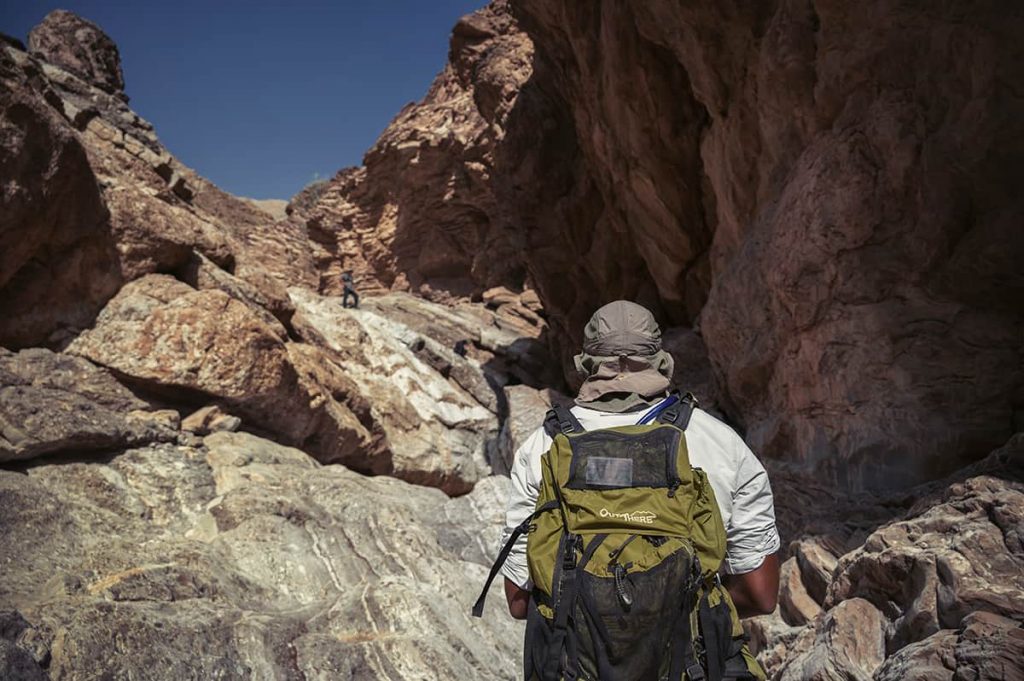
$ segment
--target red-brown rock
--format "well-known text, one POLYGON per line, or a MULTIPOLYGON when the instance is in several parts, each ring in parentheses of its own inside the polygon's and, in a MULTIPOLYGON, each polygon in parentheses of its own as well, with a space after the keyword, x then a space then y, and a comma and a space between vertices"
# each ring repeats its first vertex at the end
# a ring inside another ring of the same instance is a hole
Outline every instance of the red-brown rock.
POLYGON ((43 96, 30 84, 41 75, 25 54, 10 46, 0 46, 0 239, 0 344, 14 349, 49 342, 57 344, 87 325, 121 283, 117 257, 104 204, 86 152, 69 123, 49 106, 43 96))
POLYGON ((452 33, 449 61, 422 102, 405 107, 366 154, 362 168, 342 170, 329 184, 307 193, 291 204, 293 214, 306 220, 312 237, 319 244, 318 257, 325 293, 340 292, 340 272, 353 269, 359 287, 370 292, 393 289, 413 291, 432 298, 466 297, 500 284, 521 290, 525 273, 516 252, 517 226, 507 221, 492 191, 493 153, 505 134, 505 127, 522 83, 530 76, 530 41, 517 29, 504 0, 459 20, 452 33))
POLYGON ((30 50, 44 60, 72 72, 98 88, 110 93, 123 92, 124 82, 118 48, 114 42, 95 24, 66 10, 54 10, 47 15, 42 22, 30 32, 28 43, 30 50))
POLYGON ((1006 180, 1024 173, 1024 105, 1004 84, 1021 76, 1021 15, 1004 4, 918 8, 882 0, 865 4, 584 3, 544 0, 515 0, 516 17, 535 45, 534 74, 520 92, 495 164, 494 183, 523 228, 524 258, 559 340, 573 345, 590 311, 612 297, 628 297, 653 306, 668 320, 697 321, 726 393, 754 451, 796 462, 843 486, 890 487, 939 476, 994 448, 1012 434, 1015 398, 1024 383, 1021 355, 1024 241, 1015 227, 1024 213, 1020 192, 1006 180))

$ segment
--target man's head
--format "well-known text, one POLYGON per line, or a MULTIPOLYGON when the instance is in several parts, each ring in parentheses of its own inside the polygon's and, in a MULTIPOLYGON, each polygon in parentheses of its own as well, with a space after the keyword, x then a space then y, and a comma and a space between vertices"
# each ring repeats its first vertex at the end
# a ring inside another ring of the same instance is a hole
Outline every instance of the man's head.
POLYGON ((577 401, 582 403, 613 402, 618 408, 628 404, 627 408, 642 406, 649 399, 662 395, 668 388, 673 369, 673 359, 661 346, 661 331, 652 314, 645 308, 629 301, 619 300, 607 304, 596 311, 585 327, 582 352, 575 357, 576 368, 584 379, 577 401))
POLYGON ((597 310, 590 319, 584 330, 583 351, 588 354, 596 356, 651 356, 661 350, 661 331, 652 314, 645 308, 635 303, 624 300, 618 300, 607 304, 597 310))

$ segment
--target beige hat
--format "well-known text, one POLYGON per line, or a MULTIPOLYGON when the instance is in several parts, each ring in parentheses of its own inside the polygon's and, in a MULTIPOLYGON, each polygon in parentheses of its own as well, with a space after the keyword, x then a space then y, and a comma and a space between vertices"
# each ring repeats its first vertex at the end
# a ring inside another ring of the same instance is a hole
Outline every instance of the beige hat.
POLYGON ((576 401, 589 407, 602 408, 599 403, 612 404, 616 410, 626 410, 647 404, 649 399, 661 396, 669 387, 674 365, 671 355, 662 349, 660 328, 649 310, 631 301, 619 300, 603 306, 594 313, 584 329, 583 352, 575 357, 575 365, 585 379, 576 401), (615 399, 609 402, 609 398, 614 395, 615 399))
POLYGON ((651 312, 636 303, 624 300, 619 300, 607 304, 597 310, 592 316, 584 330, 583 352, 597 356, 650 356, 661 350, 661 331, 651 312))

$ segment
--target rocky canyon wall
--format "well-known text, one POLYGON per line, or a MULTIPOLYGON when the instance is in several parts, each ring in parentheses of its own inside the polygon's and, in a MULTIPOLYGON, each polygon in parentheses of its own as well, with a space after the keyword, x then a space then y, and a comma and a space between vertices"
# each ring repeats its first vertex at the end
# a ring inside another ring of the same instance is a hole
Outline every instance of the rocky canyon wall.
POLYGON ((764 456, 794 461, 842 485, 877 488, 937 477, 1001 444, 1022 424, 1024 295, 1024 203, 1017 188, 1024 173, 1024 104, 1020 100, 1022 14, 1010 4, 987 2, 909 6, 892 2, 644 3, 517 0, 512 8, 535 47, 534 76, 523 86, 496 163, 501 193, 525 229, 527 268, 560 337, 575 340, 590 310, 606 299, 623 295, 659 305, 666 320, 697 325, 731 403, 730 415, 743 424, 749 443, 764 456))
POLYGON ((53 12, 24 43, 0 36, 0 677, 506 679, 516 676, 522 630, 494 603, 483 622, 470 621, 467 610, 492 558, 507 491, 511 454, 561 396, 549 342, 567 359, 591 310, 612 297, 633 298, 657 311, 677 362, 677 383, 694 389, 739 425, 770 469, 783 545, 782 593, 777 613, 746 622, 758 655, 775 679, 1020 679, 1024 647, 1024 437, 1021 430, 1021 198, 1020 12, 1004 3, 704 3, 501 0, 457 22, 447 64, 421 103, 404 108, 358 167, 294 198, 287 217, 223 192, 175 159, 129 104, 115 44, 96 26, 67 12, 53 12), (365 298, 358 311, 340 308, 338 274, 352 268, 365 298))
POLYGON ((496 476, 549 398, 527 386, 555 383, 537 298, 497 288, 481 302, 441 305, 401 292, 365 298, 359 310, 343 309, 338 298, 320 296, 316 245, 303 221, 271 213, 266 204, 228 195, 179 162, 128 104, 116 46, 95 24, 58 10, 32 31, 27 44, 3 35, 0 44, 0 447, 0 677, 17 681, 57 678, 424 678, 505 678, 516 662, 521 625, 504 617, 476 623, 469 614, 476 585, 482 584, 500 527, 508 479, 496 476))
POLYGON ((341 269, 351 269, 364 290, 407 290, 433 299, 467 298, 501 284, 521 290, 526 275, 515 245, 519 236, 494 195, 492 184, 493 153, 504 137, 506 121, 522 83, 529 77, 532 52, 530 41, 517 29, 504 1, 461 19, 451 31, 449 61, 422 101, 405 107, 366 154, 363 167, 345 169, 311 196, 298 195, 289 208, 294 216, 304 219, 317 246, 322 291, 339 291, 341 269))
POLYGON ((942 476, 1001 444, 1021 426, 1024 401, 1022 201, 1016 187, 1024 169, 1024 112, 1015 84, 1021 82, 1020 12, 1007 3, 979 2, 911 7, 892 2, 640 3, 515 0, 495 3, 460 22, 452 33, 451 62, 421 104, 405 108, 367 155, 365 167, 341 172, 307 213, 310 230, 325 247, 320 260, 324 289, 333 290, 340 268, 354 269, 382 287, 409 289, 440 298, 478 295, 490 285, 536 288, 565 368, 587 317, 603 302, 624 296, 652 307, 666 324, 695 329, 705 344, 721 389, 716 398, 758 453, 796 464, 844 487, 892 487, 942 476))

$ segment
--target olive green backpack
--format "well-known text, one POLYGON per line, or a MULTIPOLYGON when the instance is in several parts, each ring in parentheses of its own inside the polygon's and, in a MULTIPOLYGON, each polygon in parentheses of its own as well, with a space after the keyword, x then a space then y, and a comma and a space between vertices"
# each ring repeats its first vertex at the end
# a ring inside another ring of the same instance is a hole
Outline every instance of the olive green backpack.
POLYGON ((691 467, 684 433, 696 402, 689 393, 682 399, 673 394, 635 425, 585 432, 571 412, 561 406, 549 412, 544 426, 554 442, 542 459, 542 481, 535 512, 514 531, 496 561, 472 614, 481 616, 487 591, 519 536, 528 532, 527 557, 532 584, 524 656, 525 679, 547 681, 684 681, 765 678, 747 648, 735 609, 717 574, 726 550, 726 534, 714 493, 704 470, 691 467))

